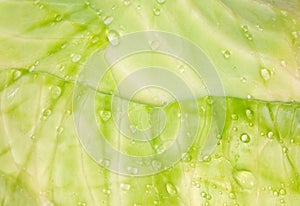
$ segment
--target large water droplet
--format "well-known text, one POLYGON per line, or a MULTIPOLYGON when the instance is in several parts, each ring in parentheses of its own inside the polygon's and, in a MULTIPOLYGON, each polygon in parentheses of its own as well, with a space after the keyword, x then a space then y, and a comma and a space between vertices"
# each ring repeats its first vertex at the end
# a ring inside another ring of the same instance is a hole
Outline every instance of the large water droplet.
POLYGON ((111 112, 107 110, 101 110, 99 113, 102 120, 106 122, 107 121, 111 118, 111 112))
POLYGON ((171 183, 167 183, 166 185, 166 189, 169 194, 173 195, 177 194, 177 191, 176 187, 172 184, 171 183))
POLYGON ((233 175, 233 176, 235 180, 242 188, 247 189, 251 189, 255 186, 256 180, 254 176, 250 171, 242 170, 234 170, 233 175))
POLYGON ((244 133, 240 135, 240 140, 244 143, 246 143, 250 142, 250 136, 246 133, 244 133))
POLYGON ((265 68, 261 68, 260 70, 260 74, 262 78, 266 81, 270 79, 271 77, 271 73, 269 69, 265 68))
POLYGON ((107 33, 107 37, 111 45, 115 46, 119 44, 119 40, 120 36, 118 32, 114 30, 108 30, 107 33))

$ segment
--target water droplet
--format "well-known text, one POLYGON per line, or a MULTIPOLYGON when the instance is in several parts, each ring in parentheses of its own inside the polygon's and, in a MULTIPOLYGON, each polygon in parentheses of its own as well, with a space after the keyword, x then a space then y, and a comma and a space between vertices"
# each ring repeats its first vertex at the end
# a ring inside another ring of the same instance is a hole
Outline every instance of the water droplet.
POLYGON ((81 201, 76 204, 79 206, 86 206, 88 205, 84 202, 81 201))
POLYGON ((272 131, 269 131, 267 134, 268 138, 272 139, 274 135, 272 131))
POLYGON ((185 162, 190 162, 192 158, 190 154, 187 152, 188 153, 183 153, 181 157, 182 157, 182 161, 185 162))
POLYGON ((242 188, 247 189, 251 189, 255 186, 256 180, 254 176, 251 172, 243 170, 234 170, 233 175, 233 176, 235 180, 242 188))
POLYGON ((122 183, 121 182, 120 186, 123 191, 129 191, 131 189, 131 185, 130 184, 122 183))
POLYGON ((13 79, 16 80, 20 78, 22 74, 22 72, 18 70, 17 70, 13 72, 13 79))
POLYGON ((252 97, 249 93, 247 96, 248 101, 249 100, 253 98, 252 97))
POLYGON ((288 148, 287 147, 283 147, 282 149, 283 153, 287 153, 288 152, 288 148))
POLYGON ((246 77, 241 77, 240 80, 242 83, 246 83, 247 81, 246 77))
POLYGON ((30 137, 33 141, 36 137, 35 135, 31 135, 30 137))
POLYGON ((45 111, 44 109, 44 113, 43 111, 42 116, 44 120, 48 118, 51 114, 51 110, 50 109, 46 109, 45 111))
POLYGON ((234 114, 232 114, 231 117, 232 120, 238 120, 238 115, 234 114))
POLYGON ((81 55, 80 54, 76 54, 74 53, 70 55, 72 62, 76 63, 76 62, 80 61, 81 57, 81 55))
POLYGON ((286 195, 286 190, 283 188, 282 187, 279 191, 280 195, 284 195, 282 196, 286 195))
POLYGON ((58 86, 52 86, 50 92, 51 90, 51 95, 54 99, 58 98, 61 94, 61 88, 58 86))
POLYGON ((99 113, 102 120, 106 122, 107 121, 111 118, 111 112, 107 110, 101 110, 99 113))
POLYGON ((125 6, 129 6, 131 3, 131 1, 129 0, 124 0, 123 2, 125 6))
POLYGON ((127 170, 128 172, 134 175, 138 173, 138 169, 134 167, 128 167, 127 170))
POLYGON ((110 16, 108 16, 104 18, 103 21, 105 25, 109 25, 113 20, 114 18, 110 16))
POLYGON ((269 69, 265 68, 261 68, 260 73, 261 77, 266 81, 270 79, 271 75, 271 73, 269 69))
POLYGON ((207 194, 206 197, 207 200, 211 200, 212 198, 213 197, 209 194, 207 194))
POLYGON ((130 125, 129 127, 132 133, 134 133, 138 130, 137 129, 134 125, 130 125))
POLYGON ((294 143, 296 141, 293 139, 294 138, 290 139, 290 143, 294 143))
POLYGON ((283 59, 280 63, 281 66, 285 68, 287 65, 285 61, 283 59))
POLYGON ((242 135, 241 133, 240 139, 243 143, 247 143, 250 142, 250 138, 248 134, 244 133, 242 135))
POLYGON ((203 157, 203 161, 206 162, 210 162, 212 158, 211 157, 210 155, 206 155, 203 157))
POLYGON ((29 72, 33 72, 35 68, 35 65, 31 65, 29 68, 29 72))
POLYGON ((160 14, 160 9, 159 8, 155 8, 154 7, 153 12, 155 16, 159 16, 160 14))
POLYGON ((239 130, 238 129, 237 127, 233 127, 233 129, 235 132, 239 130))
POLYGON ((294 39, 297 39, 298 38, 298 34, 295 30, 293 33, 292 31, 292 37, 293 35, 294 39))
POLYGON ((119 40, 120 36, 118 32, 114 30, 108 30, 107 33, 107 37, 111 45, 115 46, 119 44, 119 40))
POLYGON ((158 3, 161 4, 165 3, 166 0, 157 0, 158 3))
POLYGON ((153 203, 154 205, 158 205, 159 203, 159 201, 158 200, 154 200, 153 203))
POLYGON ((152 167, 154 170, 158 170, 161 169, 162 164, 161 163, 161 162, 157 160, 153 160, 151 163, 152 167))
POLYGON ((249 29, 247 25, 242 25, 241 27, 243 32, 247 33, 248 31, 249 33, 249 29))
POLYGON ((178 68, 180 73, 184 73, 185 71, 185 66, 184 65, 180 65, 178 68))
POLYGON ((247 109, 245 113, 246 113, 246 117, 249 119, 252 119, 253 117, 253 112, 249 109, 247 109))
POLYGON ((166 189, 169 194, 173 195, 177 194, 177 191, 176 187, 172 184, 171 183, 167 183, 166 185, 166 189))
POLYGON ((111 194, 111 190, 109 189, 105 189, 105 188, 102 190, 104 194, 109 195, 111 194))
POLYGON ((225 59, 229 59, 231 56, 231 52, 229 50, 226 50, 222 51, 223 56, 225 59))
POLYGON ((279 195, 277 191, 273 191, 273 195, 276 197, 279 195))
POLYGON ((103 166, 107 168, 110 167, 110 160, 106 159, 101 160, 100 162, 103 166))
POLYGON ((206 196, 207 194, 203 191, 200 193, 201 197, 206 198, 206 196))
POLYGON ((160 46, 160 42, 156 40, 152 40, 154 41, 150 41, 149 44, 150 48, 153 50, 157 50, 160 46))
POLYGON ((249 127, 253 127, 254 124, 251 122, 249 122, 249 127))
POLYGON ((62 15, 57 14, 55 17, 55 21, 59 22, 60 21, 61 21, 63 17, 62 16, 62 15))
POLYGON ((232 192, 229 193, 229 198, 231 199, 235 199, 236 197, 236 195, 232 192))
POLYGON ((64 129, 62 128, 64 127, 57 127, 57 133, 60 134, 62 133, 64 129))

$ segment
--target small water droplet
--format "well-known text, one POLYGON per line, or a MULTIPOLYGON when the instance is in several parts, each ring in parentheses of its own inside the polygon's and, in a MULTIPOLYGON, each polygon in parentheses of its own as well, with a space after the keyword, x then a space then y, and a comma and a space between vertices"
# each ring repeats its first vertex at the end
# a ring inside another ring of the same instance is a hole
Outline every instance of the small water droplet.
POLYGON ((252 97, 249 93, 247 96, 248 101, 249 100, 253 98, 252 97))
POLYGON ((201 197, 206 198, 206 196, 207 194, 203 191, 200 193, 201 197))
POLYGON ((184 65, 180 65, 178 68, 180 73, 184 73, 185 71, 185 66, 184 65))
POLYGON ((172 184, 171 183, 167 183, 166 185, 166 189, 169 194, 173 195, 177 194, 177 191, 176 187, 172 184))
POLYGON ((246 77, 241 77, 240 80, 242 83, 246 83, 247 81, 246 77))
POLYGON ((155 8, 154 7, 153 12, 155 16, 159 16, 161 12, 159 8, 155 8))
POLYGON ((210 162, 212 158, 211 157, 210 155, 204 155, 202 159, 204 163, 205 162, 210 162))
POLYGON ((245 113, 246 113, 246 117, 249 119, 252 119, 253 118, 253 114, 252 110, 248 109, 247 109, 245 113))
POLYGON ((112 22, 114 18, 112 16, 108 16, 104 18, 103 21, 105 25, 108 25, 112 23, 110 22, 112 22))
POLYGON ((129 191, 131 189, 131 185, 126 183, 121 183, 120 186, 123 191, 129 191))
POLYGON ((51 90, 51 95, 54 99, 58 98, 61 94, 61 88, 58 86, 52 86, 50 92, 51 90))
POLYGON ((51 114, 51 110, 50 109, 46 109, 45 111, 44 109, 44 113, 43 111, 42 116, 44 120, 48 118, 51 114))
POLYGON ((283 60, 281 60, 280 65, 285 68, 287 65, 285 61, 283 60))
POLYGON ((151 163, 152 167, 154 170, 158 170, 161 169, 162 164, 161 163, 161 162, 157 160, 153 160, 151 163))
POLYGON ((60 21, 61 21, 63 17, 62 16, 62 15, 57 14, 55 17, 55 21, 59 22, 60 21))
POLYGON ((249 143, 250 141, 250 136, 248 134, 244 133, 240 135, 240 140, 244 143, 249 143))
POLYGON ((114 30, 108 30, 107 33, 107 37, 111 45, 115 46, 119 44, 119 40, 120 36, 118 32, 114 30))
POLYGON ((273 195, 276 197, 279 195, 277 191, 273 191, 273 195))
POLYGON ((265 68, 261 68, 260 70, 260 74, 262 78, 266 81, 270 79, 271 77, 271 73, 269 69, 265 68))
POLYGON ((35 68, 35 65, 31 65, 29 68, 29 72, 33 72, 35 68))
POLYGON ((231 52, 229 50, 226 50, 222 51, 223 56, 225 59, 229 59, 231 56, 231 52))
POLYGON ((283 147, 282 149, 283 153, 287 153, 288 152, 288 148, 287 147, 283 147))
POLYGON ((286 196, 286 190, 283 188, 282 187, 279 191, 280 195, 284 196, 285 194, 286 196))
POLYGON ((61 127, 57 127, 57 133, 60 134, 62 133, 64 129, 62 128, 64 127, 59 126, 61 127))
POLYGON ((158 205, 159 203, 159 201, 158 200, 154 200, 153 203, 154 205, 158 205))
POLYGON ((106 122, 107 121, 111 118, 111 112, 107 110, 101 110, 99 113, 102 120, 106 122))
POLYGON ((255 186, 256 180, 254 176, 250 171, 242 170, 234 170, 233 175, 233 176, 235 180, 242 188, 247 189, 251 189, 255 186))
POLYGON ((76 54, 74 53, 70 55, 72 62, 76 63, 76 62, 80 61, 81 57, 81 55, 80 54, 76 54))
POLYGON ((249 33, 249 29, 247 25, 242 25, 241 27, 243 32, 247 33, 248 31, 249 33))
POLYGON ((125 6, 129 6, 131 3, 131 1, 129 0, 124 0, 123 2, 125 6))
POLYGON ((109 189, 105 189, 105 188, 102 190, 104 194, 109 195, 111 194, 111 190, 109 189))
POLYGON ((138 172, 138 168, 132 167, 129 166, 127 169, 128 172, 134 175, 136 175, 138 172))
POLYGON ((160 46, 160 42, 157 40, 152 40, 154 41, 150 41, 149 44, 150 48, 153 50, 157 50, 160 46))
POLYGON ((211 200, 212 198, 213 197, 209 194, 207 194, 206 197, 207 200, 211 200))
POLYGON ((155 0, 158 2, 156 3, 162 4, 166 2, 166 0, 155 0))
POLYGON ((267 137, 270 139, 272 139, 274 135, 272 131, 270 131, 267 133, 267 137))
POLYGON ((187 152, 188 153, 183 153, 181 157, 182 157, 182 161, 185 162, 190 162, 192 158, 190 154, 187 152))
POLYGON ((236 114, 232 114, 231 117, 232 120, 238 120, 238 115, 236 114))
POLYGON ((22 74, 22 72, 18 70, 17 70, 13 72, 13 79, 16 80, 20 78, 22 74))
POLYGON ((231 199, 235 199, 236 197, 236 195, 232 192, 229 193, 229 198, 231 199))
POLYGON ((294 138, 290 139, 290 143, 294 143, 296 141, 293 139, 294 138))
POLYGON ((134 125, 130 125, 129 127, 132 133, 134 133, 138 130, 137 129, 134 125))
POLYGON ((103 166, 107 168, 110 167, 110 160, 106 159, 101 160, 100 162, 103 166))

